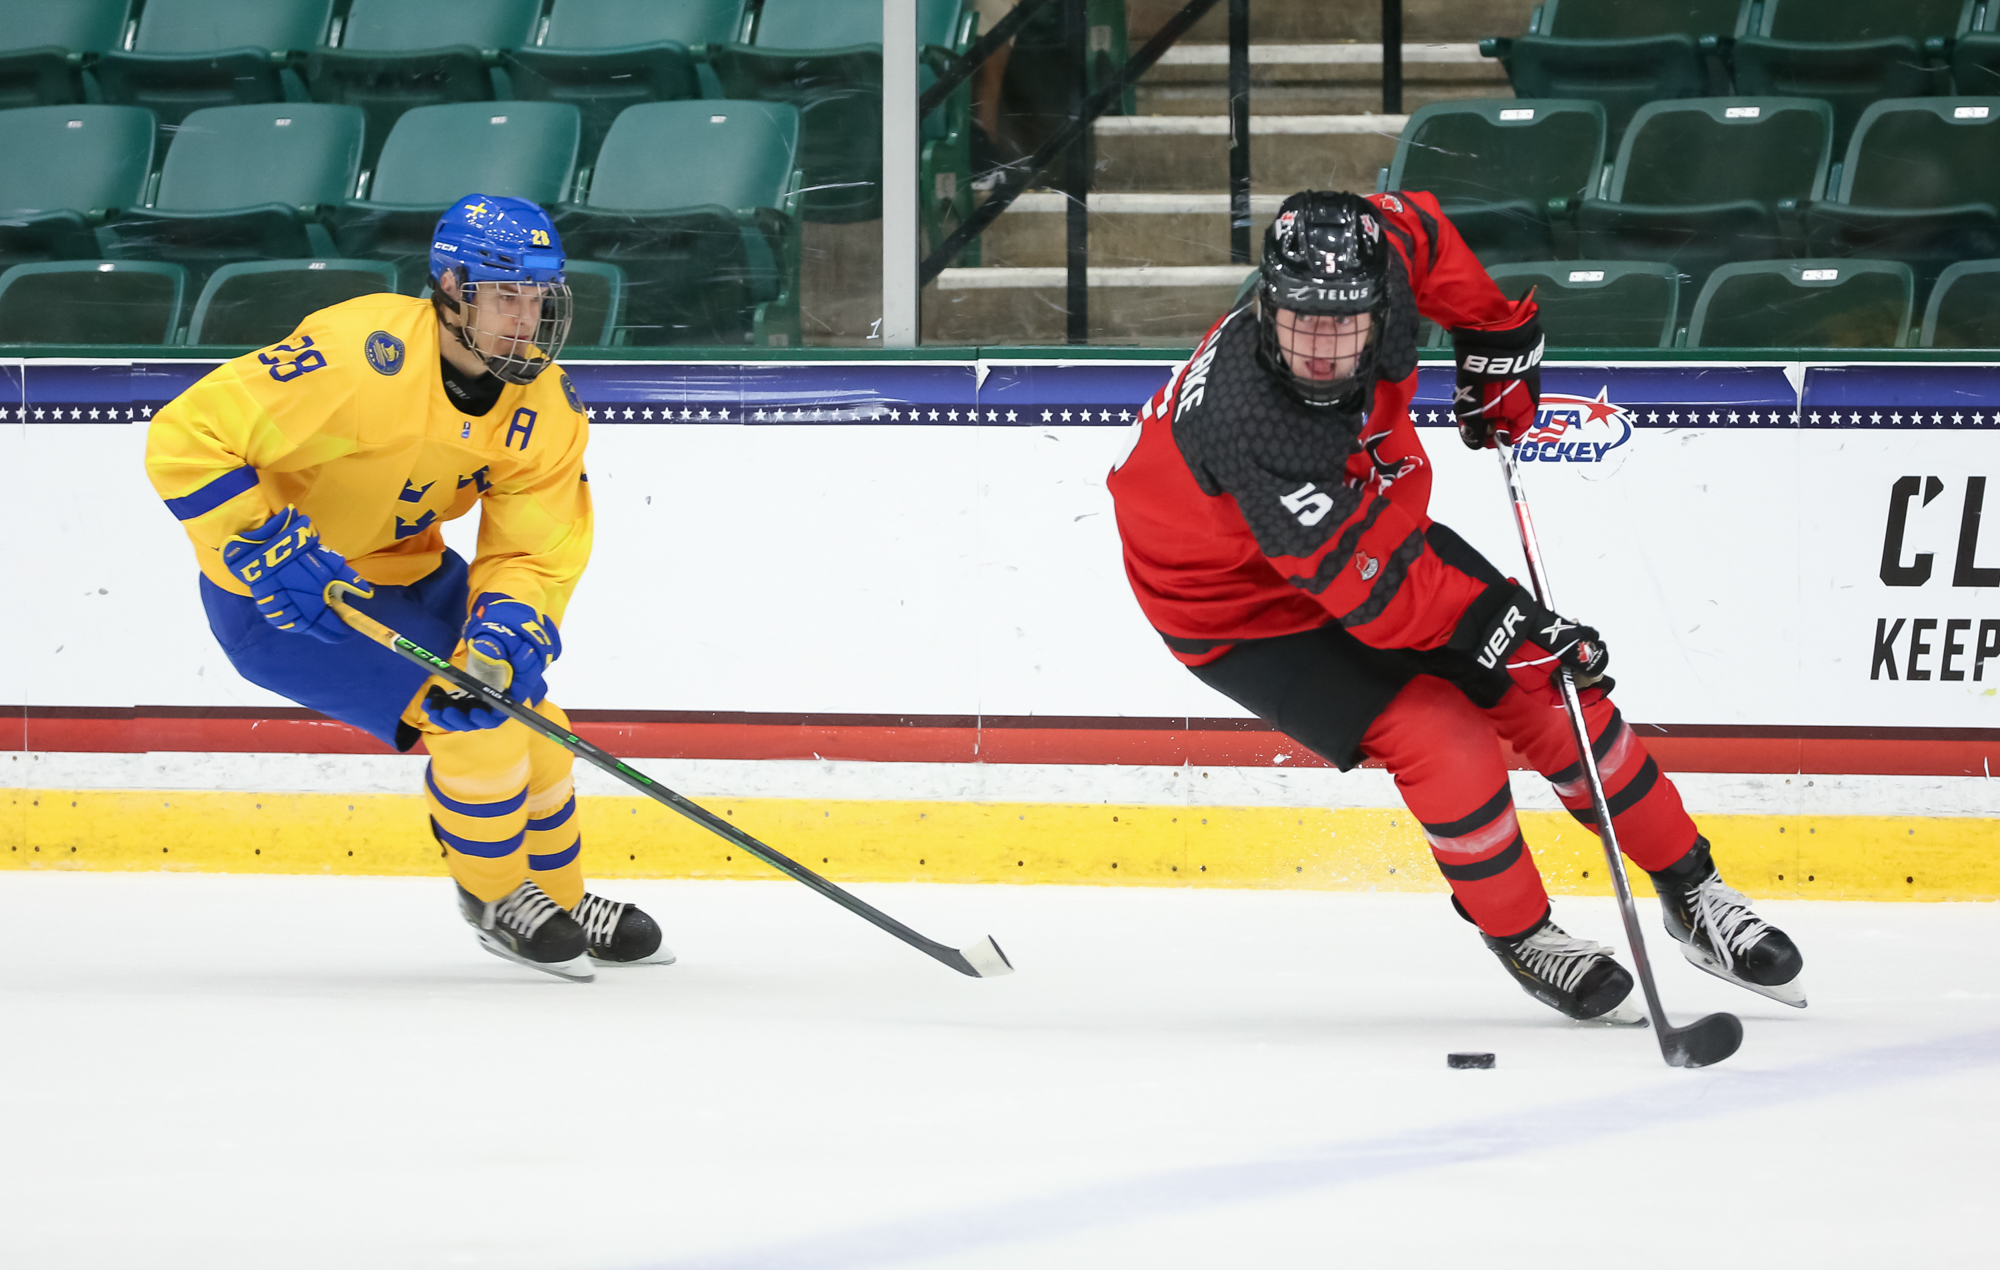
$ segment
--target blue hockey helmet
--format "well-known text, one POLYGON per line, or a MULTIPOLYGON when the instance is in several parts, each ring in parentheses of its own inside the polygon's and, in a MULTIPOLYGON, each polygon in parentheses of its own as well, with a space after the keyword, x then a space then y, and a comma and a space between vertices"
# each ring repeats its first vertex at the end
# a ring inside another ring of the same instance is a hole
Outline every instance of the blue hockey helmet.
POLYGON ((565 258, 554 224, 539 205, 523 199, 475 194, 462 198, 442 215, 434 231, 429 260, 433 297, 440 309, 465 318, 460 323, 445 319, 466 346, 480 356, 494 375, 509 383, 529 383, 553 362, 566 340, 572 317, 571 298, 563 270, 565 258), (504 324, 482 310, 478 289, 491 283, 535 288, 542 303, 533 334, 520 330, 518 318, 504 324), (441 280, 446 272, 454 273, 465 301, 463 305, 444 293, 441 280))

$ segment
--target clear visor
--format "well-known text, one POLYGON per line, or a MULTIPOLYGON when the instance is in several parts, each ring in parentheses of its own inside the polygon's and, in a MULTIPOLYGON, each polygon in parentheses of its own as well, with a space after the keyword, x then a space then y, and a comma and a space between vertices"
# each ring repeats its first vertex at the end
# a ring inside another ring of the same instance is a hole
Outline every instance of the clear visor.
POLYGON ((1277 345, 1292 375, 1303 381, 1327 385, 1353 378, 1375 333, 1372 314, 1304 314, 1279 307, 1274 314, 1277 345))
POLYGON ((573 313, 572 295, 566 284, 543 284, 527 282, 482 282, 466 285, 460 312, 463 341, 484 359, 490 371, 505 382, 528 383, 559 356, 570 330, 573 313))

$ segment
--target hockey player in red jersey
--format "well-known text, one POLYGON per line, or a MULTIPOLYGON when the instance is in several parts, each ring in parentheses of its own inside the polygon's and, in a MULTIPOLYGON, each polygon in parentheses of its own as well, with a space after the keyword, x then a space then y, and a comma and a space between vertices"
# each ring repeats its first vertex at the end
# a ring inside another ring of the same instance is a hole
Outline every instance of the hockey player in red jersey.
POLYGON ((1454 408, 1463 441, 1476 451, 1519 436, 1535 421, 1542 342, 1533 299, 1506 300, 1429 194, 1303 193, 1288 198, 1266 237, 1256 301, 1221 318, 1141 414, 1135 449, 1109 476, 1128 576, 1142 609, 1174 655, 1205 682, 1345 771, 1368 758, 1387 768, 1427 836, 1457 905, 1527 992, 1575 1019, 1615 1017, 1634 981, 1605 948, 1561 931, 1514 812, 1501 739, 1550 780, 1571 815, 1594 827, 1595 815, 1553 675, 1573 671, 1620 843, 1658 888, 1668 929, 1697 967, 1792 1005, 1804 1005, 1798 949, 1722 880, 1678 793, 1611 702, 1605 645, 1594 630, 1551 613, 1430 513, 1431 467, 1411 421, 1420 316, 1452 331, 1458 372, 1454 408))

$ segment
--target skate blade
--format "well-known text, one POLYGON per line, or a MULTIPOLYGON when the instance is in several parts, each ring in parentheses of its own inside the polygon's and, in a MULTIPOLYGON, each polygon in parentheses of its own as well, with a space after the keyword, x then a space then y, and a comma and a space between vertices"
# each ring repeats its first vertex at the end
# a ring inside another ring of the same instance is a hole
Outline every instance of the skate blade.
POLYGON ((1730 972, 1716 960, 1698 948, 1682 943, 1681 948, 1685 959, 1699 969, 1729 983, 1796 1008, 1805 1008, 1808 1003, 1802 983, 1797 978, 1785 984, 1769 986, 1753 983, 1730 972))
POLYGON ((1573 1020, 1578 1023, 1587 1026, 1632 1027, 1649 1027, 1651 1021, 1628 999, 1604 1014, 1589 1019, 1573 1020))
POLYGON ((567 961, 546 963, 532 961, 522 957, 481 931, 478 935, 480 947, 501 959, 572 982, 592 983, 594 976, 588 956, 580 956, 567 961))
POLYGON ((587 959, 596 966, 610 968, 645 965, 671 965, 677 961, 677 956, 670 948, 662 944, 655 952, 645 957, 625 961, 606 959, 591 955, 587 959))

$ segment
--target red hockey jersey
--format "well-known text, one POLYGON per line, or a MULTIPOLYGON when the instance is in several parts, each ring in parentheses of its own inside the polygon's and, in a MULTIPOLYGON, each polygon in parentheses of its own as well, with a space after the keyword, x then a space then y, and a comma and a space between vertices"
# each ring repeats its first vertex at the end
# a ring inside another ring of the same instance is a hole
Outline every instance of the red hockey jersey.
MULTIPOLYGON (((1146 616, 1181 661, 1197 666, 1222 655, 1235 641, 1291 634, 1338 620, 1361 641, 1379 648, 1432 649, 1447 642, 1462 612, 1487 584, 1482 563, 1462 560, 1467 549, 1453 535, 1432 543, 1428 507, 1432 472, 1408 410, 1417 385, 1413 361, 1377 383, 1366 419, 1348 419, 1298 403, 1256 361, 1256 317, 1248 307, 1220 318, 1170 380, 1141 410, 1135 447, 1109 478, 1129 581, 1146 616)), ((1370 195, 1408 282, 1389 291, 1444 328, 1511 329, 1534 315, 1533 300, 1508 301, 1427 192, 1370 195)), ((1384 327, 1414 318, 1393 313, 1384 327)))

